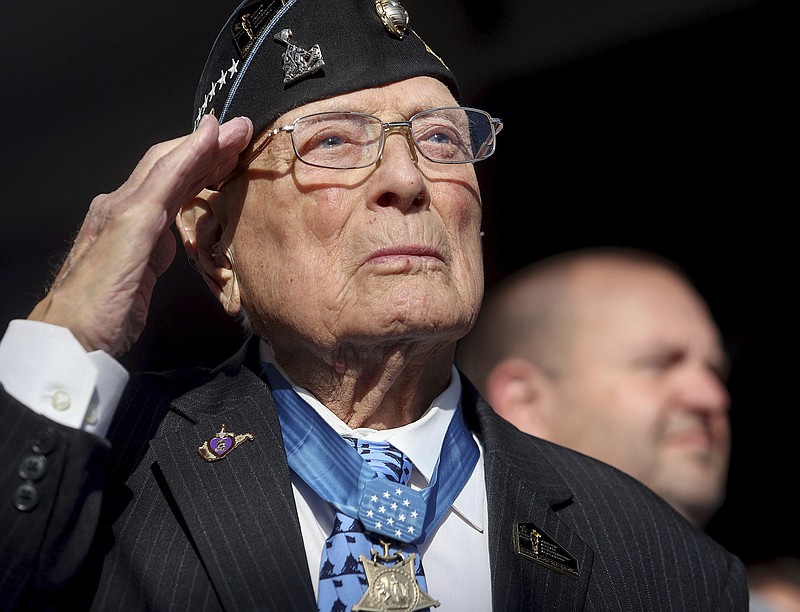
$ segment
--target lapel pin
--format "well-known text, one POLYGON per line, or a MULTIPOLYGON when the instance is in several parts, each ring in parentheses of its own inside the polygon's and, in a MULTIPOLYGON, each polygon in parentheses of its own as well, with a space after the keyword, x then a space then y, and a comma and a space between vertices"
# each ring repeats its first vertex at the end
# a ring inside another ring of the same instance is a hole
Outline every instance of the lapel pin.
POLYGON ((533 523, 515 523, 514 528, 514 539, 516 553, 524 558, 575 579, 579 578, 579 571, 577 559, 540 528, 533 523))
POLYGON ((248 433, 236 435, 234 433, 225 431, 225 425, 223 424, 219 432, 213 437, 204 441, 202 445, 198 448, 198 452, 201 457, 208 462, 216 461, 225 457, 231 451, 246 441, 255 439, 252 433, 248 433))

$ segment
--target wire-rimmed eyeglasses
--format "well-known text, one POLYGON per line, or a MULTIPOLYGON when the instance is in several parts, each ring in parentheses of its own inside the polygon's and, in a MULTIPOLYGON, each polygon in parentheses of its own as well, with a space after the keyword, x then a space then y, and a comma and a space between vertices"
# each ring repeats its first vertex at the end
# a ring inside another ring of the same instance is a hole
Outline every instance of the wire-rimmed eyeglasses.
POLYGON ((217 190, 242 172, 266 147, 275 136, 282 132, 289 133, 295 155, 301 162, 315 167, 341 170, 364 168, 376 163, 381 159, 387 135, 394 132, 402 133, 408 141, 414 161, 417 161, 417 151, 429 161, 441 164, 457 164, 474 163, 492 156, 496 145, 496 136, 503 127, 502 121, 479 109, 455 106, 430 109, 417 113, 406 121, 385 122, 373 115, 350 111, 321 112, 300 117, 291 123, 265 132, 251 147, 249 154, 245 155, 231 175, 215 186, 217 190))

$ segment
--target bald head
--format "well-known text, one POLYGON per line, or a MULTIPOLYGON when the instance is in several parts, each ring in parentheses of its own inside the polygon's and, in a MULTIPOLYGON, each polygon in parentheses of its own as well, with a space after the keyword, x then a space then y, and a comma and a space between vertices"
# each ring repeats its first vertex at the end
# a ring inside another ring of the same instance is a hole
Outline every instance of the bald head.
POLYGON ((457 363, 497 411, 522 430, 596 457, 640 479, 698 525, 704 525, 723 500, 729 454, 728 394, 723 382, 728 368, 720 334, 707 305, 688 279, 674 264, 648 252, 625 249, 584 249, 545 259, 517 272, 489 292, 475 327, 459 345, 457 363))
POLYGON ((478 320, 470 333, 459 345, 458 364, 483 394, 486 390, 485 382, 492 368, 501 360, 514 357, 530 360, 553 373, 559 370, 576 334, 582 315, 593 309, 600 299, 623 305, 627 300, 621 292, 637 282, 639 278, 655 272, 672 276, 676 282, 686 285, 687 291, 693 291, 687 278, 674 263, 648 251, 619 248, 588 248, 561 253, 530 264, 505 279, 486 294, 478 320))

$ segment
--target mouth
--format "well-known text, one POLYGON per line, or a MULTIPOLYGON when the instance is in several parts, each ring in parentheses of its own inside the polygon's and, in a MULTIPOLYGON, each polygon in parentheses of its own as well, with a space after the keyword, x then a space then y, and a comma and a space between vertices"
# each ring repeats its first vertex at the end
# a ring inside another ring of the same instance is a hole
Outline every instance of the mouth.
POLYGON ((700 427, 687 427, 673 430, 666 435, 665 442, 674 449, 680 451, 686 451, 694 453, 715 453, 723 452, 729 445, 728 437, 721 431, 715 431, 714 428, 700 427))
POLYGON ((437 249, 429 246, 421 245, 402 245, 381 248, 369 254, 362 265, 397 265, 401 264, 408 265, 423 263, 444 263, 444 258, 441 252, 437 249))

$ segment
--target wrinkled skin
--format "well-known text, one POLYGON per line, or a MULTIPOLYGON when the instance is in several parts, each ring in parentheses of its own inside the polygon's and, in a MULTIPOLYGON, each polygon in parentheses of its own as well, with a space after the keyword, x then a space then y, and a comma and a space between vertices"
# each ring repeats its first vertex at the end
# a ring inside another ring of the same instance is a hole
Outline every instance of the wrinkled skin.
MULTIPOLYGON (((288 134, 279 134, 244 173, 217 192, 205 188, 229 175, 252 136, 252 122, 240 117, 221 125, 206 117, 193 134, 151 147, 122 188, 95 198, 73 247, 47 296, 36 307, 29 318, 68 327, 87 350, 102 349, 118 357, 131 347, 144 327, 154 284, 174 258, 176 246, 169 228, 174 219, 190 258, 228 314, 235 317, 244 311, 254 331, 269 341, 281 366, 351 426, 394 427, 416 420, 450 381, 455 345, 474 322, 483 293, 483 276, 480 237, 481 202, 473 165, 440 165, 413 156, 403 135, 389 135, 380 163, 360 170, 315 170, 295 159, 288 134)), ((447 87, 432 78, 420 77, 369 90, 362 90, 305 105, 281 117, 275 125, 283 125, 300 116, 323 110, 353 110, 374 114, 387 121, 405 119, 426 108, 457 105, 447 87)))
MULTIPOLYGON (((244 309, 255 332, 268 340, 280 364, 297 383, 309 389, 350 426, 394 427, 416 420, 449 382, 456 341, 469 330, 477 314, 483 289, 480 235, 481 204, 473 165, 444 165, 413 157, 409 141, 401 135, 388 135, 381 162, 368 168, 349 170, 318 169, 296 160, 288 134, 279 134, 241 177, 217 193, 206 194, 183 209, 177 221, 187 249, 227 312, 234 316, 244 309)), ((457 105, 447 87, 432 78, 418 77, 379 88, 354 92, 308 104, 279 118, 275 125, 282 126, 303 115, 326 110, 354 110, 375 115, 386 121, 403 120, 426 108, 457 105)))

